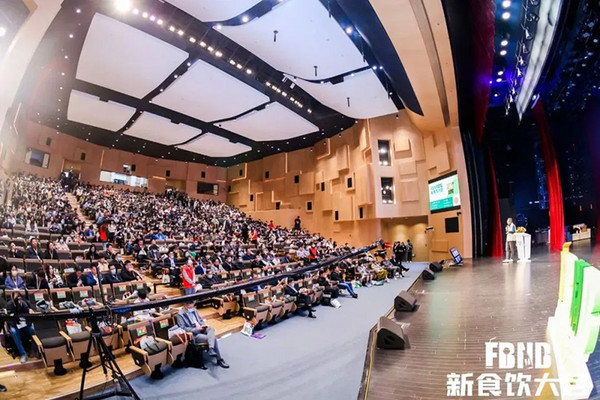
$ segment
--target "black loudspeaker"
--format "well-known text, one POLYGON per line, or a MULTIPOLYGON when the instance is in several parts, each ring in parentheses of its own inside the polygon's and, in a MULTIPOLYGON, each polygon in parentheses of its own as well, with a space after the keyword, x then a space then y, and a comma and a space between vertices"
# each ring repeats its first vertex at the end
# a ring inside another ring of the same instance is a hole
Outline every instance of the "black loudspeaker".
POLYGON ((377 347, 383 349, 404 349, 409 347, 408 338, 404 333, 402 327, 386 317, 380 317, 377 325, 376 338, 377 347))
POLYGON ((425 268, 422 273, 422 279, 425 280, 433 280, 435 279, 435 275, 433 271, 431 269, 427 268, 425 268))
POLYGON ((443 268, 443 266, 441 263, 437 262, 432 262, 434 263, 430 263, 429 268, 431 270, 434 272, 442 272, 443 268))
POLYGON ((394 307, 396 311, 413 311, 415 308, 417 300, 414 297, 404 290, 395 297, 394 303, 394 307))

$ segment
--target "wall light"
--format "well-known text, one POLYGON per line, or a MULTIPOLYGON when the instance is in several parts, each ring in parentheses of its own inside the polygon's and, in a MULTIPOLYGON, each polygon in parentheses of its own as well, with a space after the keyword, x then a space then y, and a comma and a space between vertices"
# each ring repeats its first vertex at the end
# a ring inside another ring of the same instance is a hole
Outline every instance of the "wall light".
POLYGON ((503 20, 507 20, 509 19, 511 15, 510 12, 506 11, 507 12, 503 12, 501 16, 503 20))
POLYGON ((505 7, 505 9, 510 7, 511 5, 511 0, 503 0, 501 4, 504 9, 505 7))
POLYGON ((500 43, 500 45, 504 47, 508 45, 508 41, 507 39, 503 39, 500 43))
POLYGON ((249 17, 247 15, 243 15, 241 19, 243 23, 247 23, 249 21, 249 17))
POLYGON ((503 56, 505 56, 507 54, 507 50, 504 49, 500 51, 500 55, 503 56))
POLYGON ((116 0, 116 7, 118 11, 125 12, 130 10, 132 6, 131 1, 132 0, 116 0))

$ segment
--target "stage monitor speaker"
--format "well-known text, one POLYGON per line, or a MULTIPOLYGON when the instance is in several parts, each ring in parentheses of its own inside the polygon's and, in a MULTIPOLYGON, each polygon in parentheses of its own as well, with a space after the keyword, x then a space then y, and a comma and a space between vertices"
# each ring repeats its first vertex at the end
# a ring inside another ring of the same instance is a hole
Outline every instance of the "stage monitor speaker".
POLYGON ((427 268, 425 268, 422 273, 422 279, 425 280, 433 280, 435 279, 435 275, 433 271, 431 269, 427 268))
POLYGON ((403 290, 395 298, 394 303, 394 307, 396 311, 413 311, 415 308, 417 300, 411 295, 407 291, 403 290))
POLYGON ((377 327, 376 340, 377 347, 383 349, 404 349, 409 347, 408 339, 403 330, 402 327, 390 319, 385 317, 380 317, 377 327))
POLYGON ((431 270, 434 272, 442 272, 443 268, 443 266, 441 263, 437 262, 432 262, 434 263, 430 263, 429 268, 431 270))

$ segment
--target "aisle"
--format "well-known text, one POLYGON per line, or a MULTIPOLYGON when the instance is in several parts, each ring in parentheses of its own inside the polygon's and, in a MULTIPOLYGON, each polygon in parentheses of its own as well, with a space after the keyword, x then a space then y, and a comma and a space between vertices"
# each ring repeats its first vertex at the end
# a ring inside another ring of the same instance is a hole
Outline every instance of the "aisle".
POLYGON ((405 278, 392 281, 381 287, 357 288, 358 300, 345 296, 340 298, 342 305, 340 309, 322 306, 317 307, 317 319, 309 319, 298 315, 261 330, 266 337, 262 339, 254 339, 238 333, 220 340, 221 353, 232 368, 226 370, 210 365, 208 371, 194 369, 174 370, 166 369, 164 380, 152 381, 145 377, 136 378, 132 383, 142 398, 149 399, 185 397, 192 394, 204 400, 221 399, 252 399, 256 400, 285 398, 289 400, 322 398, 346 400, 356 398, 360 384, 369 331, 376 323, 378 318, 389 310, 395 296, 400 290, 407 289, 418 277, 426 263, 413 263, 405 278))

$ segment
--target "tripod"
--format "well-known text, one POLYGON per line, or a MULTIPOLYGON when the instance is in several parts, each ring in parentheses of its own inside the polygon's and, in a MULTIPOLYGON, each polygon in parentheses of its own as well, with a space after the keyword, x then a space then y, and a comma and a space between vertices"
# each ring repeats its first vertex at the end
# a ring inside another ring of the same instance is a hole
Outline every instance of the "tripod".
POLYGON ((141 400, 121 370, 116 361, 112 352, 105 343, 100 329, 98 323, 97 317, 90 307, 88 321, 92 329, 89 340, 86 353, 85 352, 86 361, 83 365, 83 370, 79 395, 78 399, 83 400, 86 373, 89 369, 86 364, 90 365, 87 359, 90 353, 92 344, 95 343, 99 356, 100 364, 106 377, 110 369, 115 386, 111 391, 89 396, 85 399, 90 400, 98 400, 116 396, 130 397, 137 400, 141 400))

